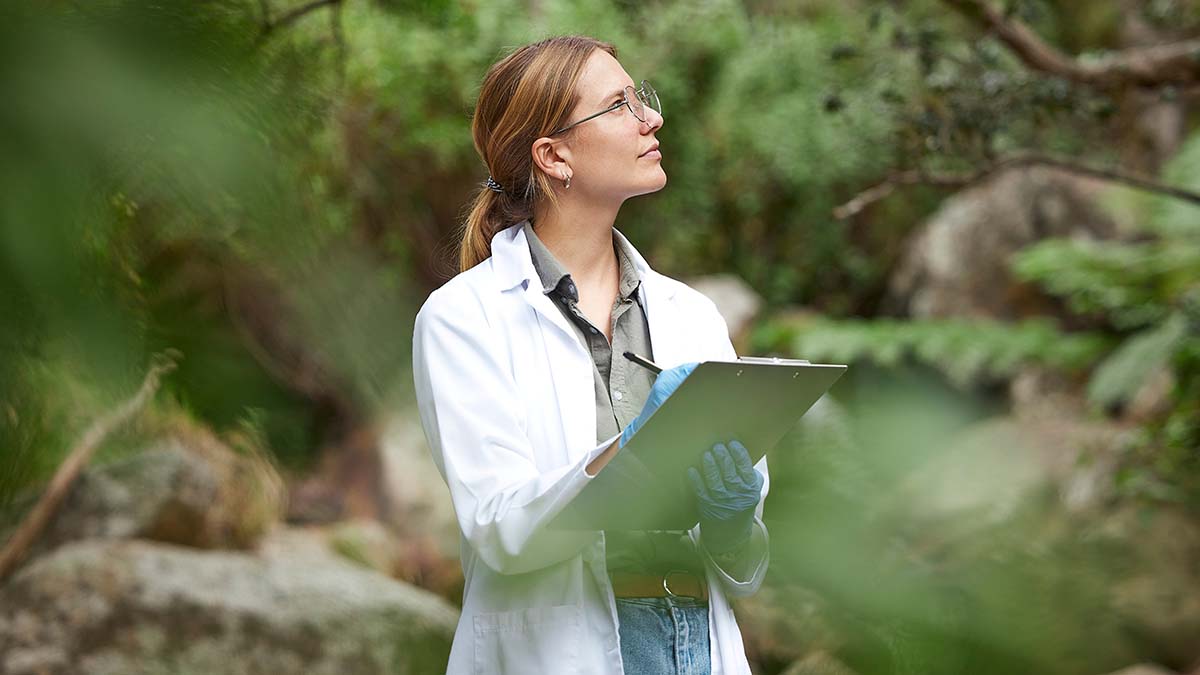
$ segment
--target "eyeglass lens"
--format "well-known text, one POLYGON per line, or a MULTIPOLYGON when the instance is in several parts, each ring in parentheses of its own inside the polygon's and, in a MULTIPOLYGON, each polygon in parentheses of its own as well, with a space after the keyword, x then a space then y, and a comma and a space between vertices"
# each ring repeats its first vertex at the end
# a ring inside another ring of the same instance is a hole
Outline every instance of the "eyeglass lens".
POLYGON ((646 122, 647 118, 645 111, 645 107, 649 107, 660 113, 662 112, 657 94, 648 81, 643 80, 640 89, 635 91, 632 87, 625 87, 626 99, 632 112, 639 121, 646 122))

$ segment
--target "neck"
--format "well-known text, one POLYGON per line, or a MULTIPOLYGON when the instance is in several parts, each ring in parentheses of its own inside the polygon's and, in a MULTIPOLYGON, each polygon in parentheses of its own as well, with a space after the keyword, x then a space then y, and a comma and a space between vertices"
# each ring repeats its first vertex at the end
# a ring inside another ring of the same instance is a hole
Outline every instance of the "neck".
POLYGON ((533 224, 539 238, 579 285, 587 286, 598 283, 615 274, 617 263, 614 249, 612 231, 618 208, 604 209, 559 195, 559 208, 553 208, 545 203, 539 204, 534 210, 533 224))

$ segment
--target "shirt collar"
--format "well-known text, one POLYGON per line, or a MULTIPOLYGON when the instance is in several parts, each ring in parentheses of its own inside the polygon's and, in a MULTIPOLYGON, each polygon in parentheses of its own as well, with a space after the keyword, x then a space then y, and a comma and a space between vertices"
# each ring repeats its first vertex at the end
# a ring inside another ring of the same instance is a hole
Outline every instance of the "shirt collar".
MULTIPOLYGON (((558 293, 574 302, 578 302, 578 292, 570 274, 554 256, 536 234, 531 223, 527 220, 521 225, 529 245, 532 262, 545 294, 558 293)), ((624 237, 614 236, 614 249, 617 256, 619 276, 619 295, 623 300, 635 296, 642 280, 636 261, 636 255, 631 245, 624 237)))

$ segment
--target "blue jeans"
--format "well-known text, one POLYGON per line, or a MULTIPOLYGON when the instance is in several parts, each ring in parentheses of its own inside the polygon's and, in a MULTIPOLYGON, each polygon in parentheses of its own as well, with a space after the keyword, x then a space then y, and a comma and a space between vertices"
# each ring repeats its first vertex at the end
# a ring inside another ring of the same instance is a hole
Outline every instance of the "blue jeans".
POLYGON ((620 648, 626 674, 634 675, 708 675, 711 671, 709 631, 709 610, 707 602, 687 597, 653 597, 625 598, 615 598, 619 622, 620 648))

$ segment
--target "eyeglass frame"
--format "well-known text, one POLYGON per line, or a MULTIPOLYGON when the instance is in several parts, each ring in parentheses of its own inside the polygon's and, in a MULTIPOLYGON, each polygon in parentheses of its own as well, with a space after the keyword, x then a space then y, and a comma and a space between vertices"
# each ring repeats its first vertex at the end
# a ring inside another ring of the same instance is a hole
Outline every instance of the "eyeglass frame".
MULTIPOLYGON (((648 120, 638 116, 629 100, 628 91, 634 87, 628 85, 622 89, 623 100, 606 109, 579 120, 555 131, 547 135, 548 137, 557 135, 594 118, 606 114, 623 106, 627 106, 632 114, 643 124, 648 120)), ((657 92, 647 80, 643 79, 638 89, 634 90, 634 94, 642 104, 644 108, 652 108, 642 97, 649 97, 652 93, 657 99, 657 92), (650 89, 650 94, 645 93, 646 88, 650 89)), ((661 116, 662 110, 656 110, 661 116)))

